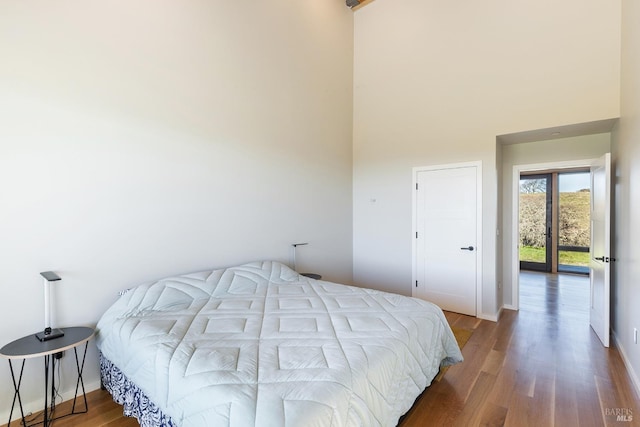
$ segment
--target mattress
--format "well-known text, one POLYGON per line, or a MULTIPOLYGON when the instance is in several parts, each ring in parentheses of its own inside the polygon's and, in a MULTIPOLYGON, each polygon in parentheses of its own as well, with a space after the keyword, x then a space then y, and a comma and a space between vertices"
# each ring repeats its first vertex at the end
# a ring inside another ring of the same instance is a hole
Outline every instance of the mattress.
POLYGON ((104 313, 97 326, 96 342, 103 357, 176 426, 396 426, 399 419, 413 404, 416 398, 431 382, 441 367, 463 361, 460 349, 441 310, 429 302, 399 295, 307 278, 278 262, 257 262, 239 266, 172 277, 138 286, 125 293, 104 313))

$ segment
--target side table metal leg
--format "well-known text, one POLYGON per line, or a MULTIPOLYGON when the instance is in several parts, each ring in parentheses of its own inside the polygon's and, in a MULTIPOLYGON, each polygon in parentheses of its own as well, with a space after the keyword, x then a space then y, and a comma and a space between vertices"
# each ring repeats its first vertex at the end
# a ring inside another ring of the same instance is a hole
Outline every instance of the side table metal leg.
POLYGON ((56 392, 57 392, 55 380, 56 368, 56 358, 54 354, 49 355, 50 359, 50 372, 51 376, 50 399, 50 409, 49 413, 50 419, 49 424, 55 419, 56 399, 56 392))
POLYGON ((9 359, 10 370, 14 387, 14 395, 10 412, 9 419, 7 426, 8 427, 10 426, 15 405, 17 399, 19 405, 22 421, 22 425, 26 426, 26 422, 23 407, 21 400, 20 391, 19 392, 25 363, 25 359, 22 360, 19 377, 17 383, 16 380, 15 375, 11 359, 9 359))
POLYGON ((78 358, 77 347, 74 347, 74 351, 77 370, 78 375, 71 414, 87 413, 88 409, 88 405, 85 388, 82 375, 85 363, 88 345, 88 341, 85 345, 81 363, 80 363, 78 358), (80 385, 82 388, 84 403, 85 411, 75 411, 78 392, 80 385))
POLYGON ((47 427, 49 424, 49 409, 48 405, 49 389, 49 373, 50 355, 44 355, 45 371, 45 389, 43 421, 43 427, 47 427))

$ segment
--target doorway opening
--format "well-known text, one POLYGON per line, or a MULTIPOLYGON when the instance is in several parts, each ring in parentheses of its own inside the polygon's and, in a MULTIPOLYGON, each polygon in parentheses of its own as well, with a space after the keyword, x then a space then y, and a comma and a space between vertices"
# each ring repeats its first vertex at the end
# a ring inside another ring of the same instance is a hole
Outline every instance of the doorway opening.
POLYGON ((588 325, 589 302, 590 218, 591 193, 590 188, 590 170, 586 168, 571 168, 521 172, 519 184, 519 231, 520 291, 521 309, 560 316, 569 316, 588 325))
MULTIPOLYGON (((511 261, 512 299, 514 308, 519 310, 520 300, 520 273, 533 270, 521 269, 520 260, 521 245, 520 232, 520 180, 521 178, 551 174, 551 192, 553 192, 553 187, 559 189, 558 182, 554 182, 553 175, 554 172, 560 174, 565 173, 590 171, 595 159, 585 159, 583 160, 577 160, 531 164, 514 165, 512 172, 512 210, 511 214, 512 222, 512 242, 511 261)), ((552 261, 551 268, 548 272, 553 271, 553 254, 555 253, 556 260, 559 260, 558 252, 558 248, 553 248, 553 243, 549 243, 550 247, 552 261)), ((549 229, 543 229, 541 234, 546 234, 549 229)), ((546 222, 546 205, 543 216, 546 222)), ((544 269, 539 269, 540 272, 547 273, 544 269)), ((551 215, 557 215, 552 209, 551 215)), ((564 269, 560 266, 560 273, 564 269)), ((558 202, 554 205, 558 208, 558 202)), ((555 272, 559 271, 557 266, 555 272)), ((591 255, 587 251, 586 255, 591 255)), ((545 264, 546 262, 546 252, 545 254, 545 264)), ((544 226, 547 227, 547 221, 544 226)), ((554 233, 553 227, 551 232, 554 233)), ((590 277, 587 273, 586 277, 590 277)))
POLYGON ((525 172, 520 173, 519 188, 519 260, 520 270, 530 270, 551 273, 565 272, 589 275, 590 219, 590 171, 586 168, 525 172))
POLYGON ((589 324, 589 312, 590 284, 589 280, 590 238, 591 175, 589 168, 571 168, 521 172, 519 183, 519 249, 520 273, 519 273, 521 309, 572 320, 585 325, 589 324))
POLYGON ((610 280, 611 262, 616 260, 610 256, 611 248, 611 153, 606 153, 599 158, 590 160, 561 162, 556 164, 528 165, 514 165, 513 170, 513 237, 512 244, 513 249, 512 267, 513 277, 512 298, 514 302, 515 309, 518 309, 520 296, 519 233, 520 178, 525 171, 540 174, 553 170, 569 172, 570 168, 590 168, 590 233, 589 292, 590 297, 589 310, 589 324, 605 347, 609 346, 610 336, 610 280))

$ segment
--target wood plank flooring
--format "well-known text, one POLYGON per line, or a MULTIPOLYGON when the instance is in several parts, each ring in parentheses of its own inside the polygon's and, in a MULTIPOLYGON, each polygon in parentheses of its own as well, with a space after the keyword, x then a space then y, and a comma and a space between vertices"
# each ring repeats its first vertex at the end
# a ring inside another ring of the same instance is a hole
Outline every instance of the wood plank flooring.
POLYGON ((441 382, 432 384, 418 399, 412 408, 401 421, 400 427, 429 426, 559 426, 640 426, 639 398, 632 386, 619 352, 614 348, 605 349, 589 326, 589 280, 587 276, 522 272, 520 282, 520 312, 505 311, 497 324, 452 313, 445 313, 451 325, 474 328, 475 332, 462 350, 465 360, 462 364, 450 367, 441 382), (617 420, 620 414, 632 415, 630 421, 617 420))
MULTIPOLYGON (((418 398, 410 411, 401 419, 399 427, 430 426, 495 426, 534 427, 555 426, 561 427, 586 426, 640 426, 639 398, 632 386, 619 353, 615 348, 604 349, 588 325, 589 282, 586 276, 562 275, 522 272, 521 277, 520 312, 505 311, 497 324, 450 312, 445 313, 451 325, 475 330, 462 351, 466 361, 450 368, 439 382, 435 382, 418 398), (616 420, 619 414, 631 415, 632 421, 616 420)), ((123 427, 138 426, 136 420, 122 416, 122 408, 113 402, 107 392, 99 390, 89 393, 89 413, 62 419, 53 424, 57 427, 123 427)))

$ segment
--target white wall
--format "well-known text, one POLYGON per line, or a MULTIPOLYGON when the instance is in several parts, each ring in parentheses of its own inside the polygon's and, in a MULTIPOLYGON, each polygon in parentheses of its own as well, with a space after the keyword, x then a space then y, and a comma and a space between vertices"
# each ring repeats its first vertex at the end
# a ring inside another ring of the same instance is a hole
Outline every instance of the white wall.
POLYGON ((484 242, 482 315, 494 316, 498 308, 497 280, 502 273, 496 271, 498 199, 496 136, 516 132, 617 117, 619 113, 620 1, 602 0, 539 1, 526 3, 501 0, 490 2, 446 2, 435 0, 379 0, 355 13, 354 62, 354 282, 410 295, 411 268, 411 167, 479 160, 483 162, 483 230, 484 242))
POLYGON ((613 264, 612 303, 612 326, 616 342, 624 358, 637 389, 640 394, 640 345, 633 342, 633 328, 640 329, 640 248, 637 244, 640 240, 640 224, 638 220, 640 209, 640 116, 640 48, 640 4, 634 0, 622 0, 622 55, 621 90, 621 116, 618 127, 613 134, 612 153, 615 172, 615 229, 613 243, 613 256, 618 260, 613 264))
MULTIPOLYGON (((289 262, 292 242, 310 242, 298 252, 298 269, 320 273, 329 280, 352 282, 352 125, 353 13, 340 1, 293 2, 281 0, 264 0, 259 2, 118 0, 106 2, 62 0, 0 3, 0 294, 4 306, 0 313, 0 345, 43 328, 43 305, 41 271, 56 270, 64 280, 55 287, 58 326, 94 325, 120 289, 163 276, 265 259, 289 262)), ((31 411, 41 405, 42 359, 27 362, 22 395, 31 411)), ((0 420, 7 419, 11 396, 9 369, 4 361, 0 371, 0 420)), ((98 380, 96 350, 91 346, 85 380, 95 389, 98 380)), ((71 357, 64 358, 64 373, 72 373, 71 357)), ((65 391, 73 385, 65 380, 65 391)))
POLYGON ((585 160, 583 165, 588 167, 590 159, 596 159, 611 150, 611 133, 602 133, 601 134, 589 135, 536 142, 500 146, 502 154, 502 194, 503 202, 501 207, 502 219, 502 254, 503 268, 502 272, 503 294, 503 304, 512 308, 514 303, 512 288, 513 284, 512 277, 513 266, 512 257, 514 251, 513 242, 513 172, 514 166, 544 164, 585 160))

